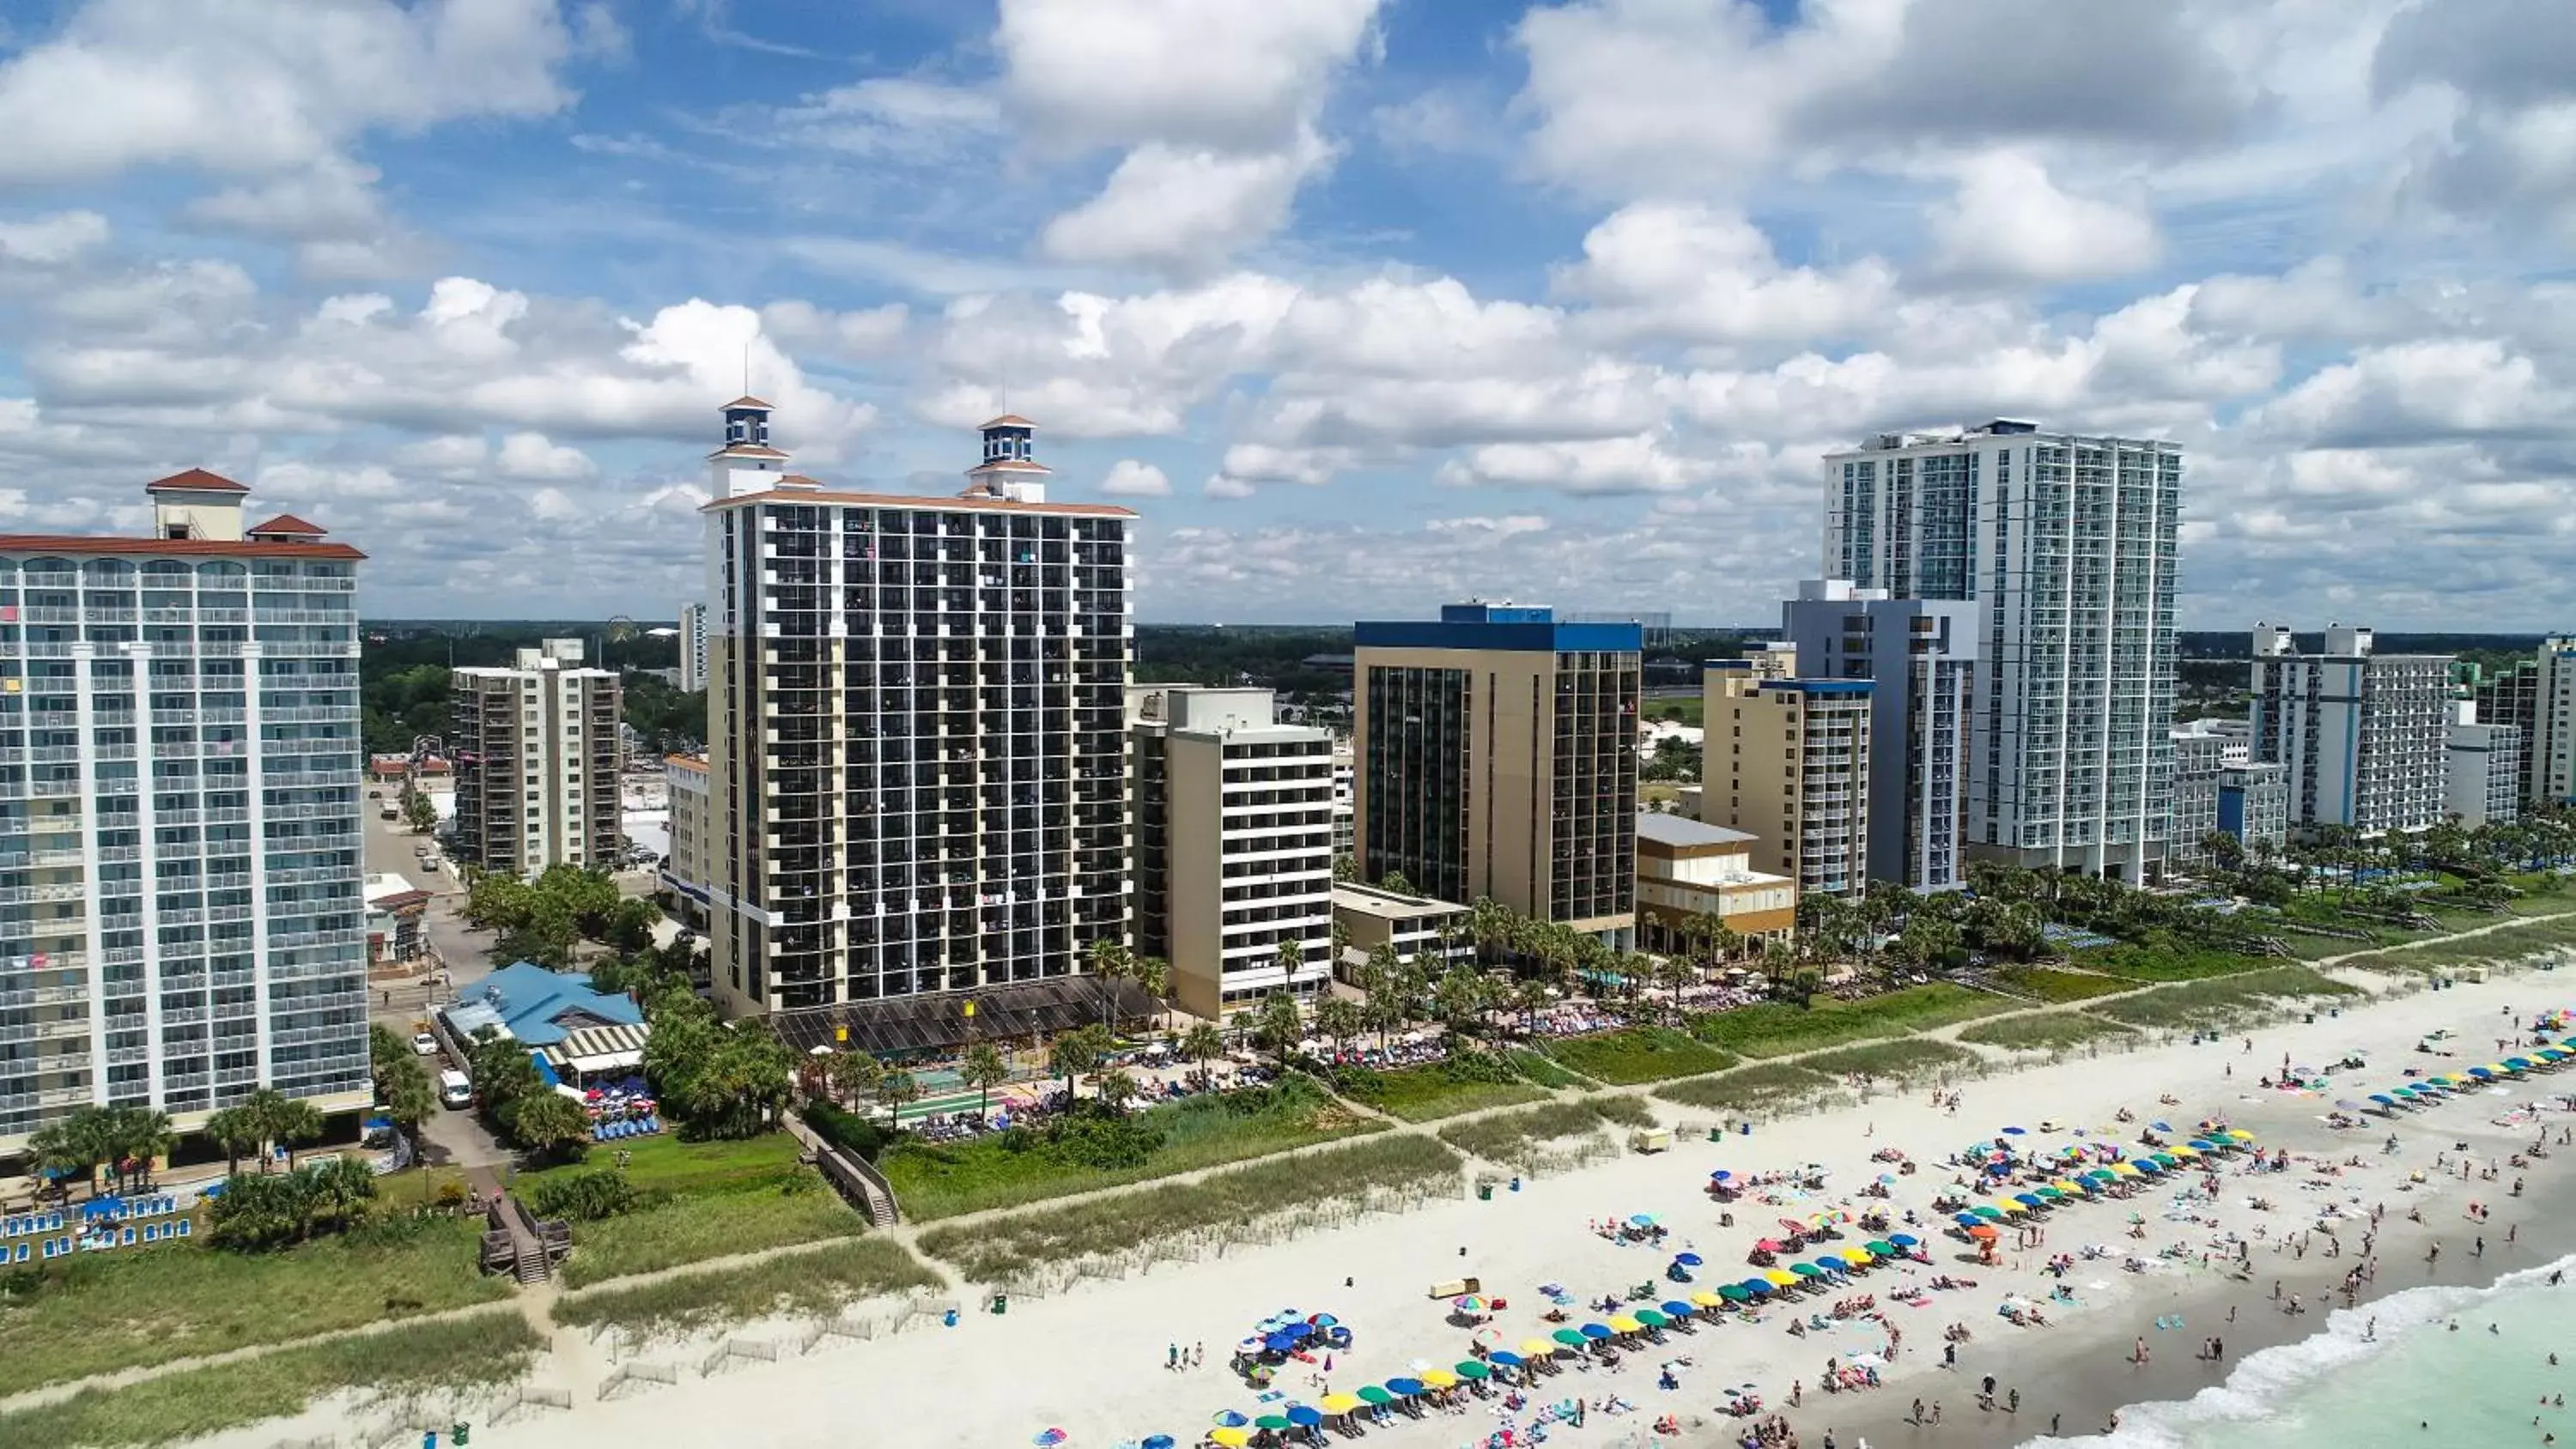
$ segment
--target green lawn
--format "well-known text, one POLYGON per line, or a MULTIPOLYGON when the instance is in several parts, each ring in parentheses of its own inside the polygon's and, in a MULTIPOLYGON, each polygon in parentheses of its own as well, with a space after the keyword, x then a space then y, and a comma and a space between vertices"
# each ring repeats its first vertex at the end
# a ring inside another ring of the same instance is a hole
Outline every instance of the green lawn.
POLYGON ((1384 1130, 1386 1124, 1357 1115, 1309 1080, 1293 1077, 1277 1087, 1198 1097, 1153 1108, 1132 1117, 1148 1146, 1138 1159, 1097 1166, 1046 1129, 1016 1130, 962 1143, 940 1144, 906 1141, 884 1151, 879 1161, 908 1220, 923 1222, 1148 1180, 1231 1163, 1323 1142, 1384 1130))
POLYGON ((1908 1038, 1851 1046, 1805 1058, 1800 1064, 1815 1071, 1837 1076, 1848 1073, 1903 1083, 1917 1083, 1973 1075, 1984 1060, 1965 1048, 1945 1042, 1919 1038, 1908 1038))
POLYGON ((2227 951, 2176 947, 2169 949, 2125 943, 2111 946, 2086 948, 2072 953, 2073 964, 2083 968, 2144 983, 2188 981, 2219 977, 2262 969, 2266 961, 2227 951))
POLYGON ((1549 1054, 1565 1066, 1596 1081, 1612 1085, 1629 1085, 1713 1072, 1734 1064, 1735 1058, 1703 1044, 1684 1033, 1660 1026, 1639 1026, 1594 1036, 1558 1040, 1547 1045, 1549 1054))
POLYGON ((2013 1050, 2061 1052, 2093 1043, 2136 1036, 2131 1028, 2079 1011, 2050 1011, 1973 1024, 1957 1034, 1961 1042, 2013 1050))
POLYGON ((293 1341, 310 1335, 495 1300, 509 1293, 506 1281, 478 1273, 479 1221, 436 1219, 368 1229, 271 1254, 238 1254, 189 1243, 111 1254, 87 1254, 27 1277, 39 1285, 33 1292, 0 1300, 0 1398, 47 1384, 250 1346, 293 1341))
POLYGON ((1294 1158, 1257 1163, 1212 1174, 1193 1183, 929 1229, 918 1241, 923 1252, 953 1264, 969 1281, 1003 1285, 1040 1266, 1111 1254, 1215 1228, 1258 1239, 1262 1220, 1287 1208, 1322 1201, 1356 1201, 1372 1190, 1417 1190, 1436 1193, 1460 1187, 1461 1159, 1438 1141, 1406 1134, 1353 1143, 1294 1158))
POLYGON ((1946 983, 1931 983, 1850 1001, 1820 995, 1805 1009, 1788 1002, 1770 1002, 1692 1018, 1691 1033, 1701 1041, 1750 1058, 1776 1057, 1860 1041, 1902 1036, 2015 1008, 2010 999, 1946 983))
POLYGON ((1584 1088, 1594 1084, 1570 1071, 1541 1052, 1526 1048, 1514 1048, 1507 1053, 1507 1057, 1524 1078, 1543 1087, 1552 1088, 1584 1088))
POLYGON ((1344 1092, 1363 1104, 1410 1122, 1424 1122, 1480 1110, 1543 1100, 1546 1091, 1523 1082, 1461 1080, 1435 1064, 1372 1074, 1366 1090, 1344 1092))
POLYGON ((1792 1063, 1763 1061, 1710 1076, 1665 1084, 1653 1090, 1655 1098, 1685 1106, 1714 1110, 1736 1117, 1767 1118, 1823 1110, 1848 1103, 1852 1095, 1833 1078, 1792 1063))
POLYGON ((1704 699, 1699 693, 1681 696, 1659 696, 1641 701, 1641 715, 1645 720, 1658 721, 1673 717, 1671 712, 1678 712, 1679 722, 1692 727, 1701 727, 1704 719, 1704 699))
POLYGON ((316 1401, 355 1384, 373 1401, 434 1389, 508 1383, 526 1374, 542 1344, 518 1313, 499 1311, 450 1322, 409 1325, 381 1333, 279 1351, 225 1366, 192 1370, 113 1389, 87 1388, 59 1402, 0 1415, 0 1444, 113 1448, 175 1444, 302 1413, 316 1401))
POLYGON ((899 1244, 885 1238, 861 1238, 738 1268, 683 1274, 654 1283, 574 1293, 559 1300, 552 1311, 555 1322, 577 1328, 606 1322, 646 1337, 689 1332, 776 1316, 823 1317, 856 1300, 940 1286, 942 1281, 899 1244))
POLYGON ((745 1140, 687 1141, 667 1132, 593 1147, 581 1162, 520 1174, 521 1179, 539 1179, 612 1165, 619 1149, 629 1154, 626 1176, 640 1191, 680 1194, 730 1190, 748 1185, 774 1183, 797 1167, 801 1149, 796 1137, 780 1131, 745 1140))
MULTIPOLYGON (((2137 989, 2140 983, 2136 980, 2047 967, 2012 966, 1999 969, 1994 974, 2000 984, 2051 1004, 2064 1004, 2137 989)), ((1976 1039, 1964 1031, 1959 1035, 1962 1040, 1976 1039)))
POLYGON ((573 1225, 574 1251, 563 1267, 563 1281, 571 1289, 721 1257, 863 1233, 867 1225, 816 1173, 790 1164, 788 1171, 726 1188, 705 1187, 619 1216, 573 1225))

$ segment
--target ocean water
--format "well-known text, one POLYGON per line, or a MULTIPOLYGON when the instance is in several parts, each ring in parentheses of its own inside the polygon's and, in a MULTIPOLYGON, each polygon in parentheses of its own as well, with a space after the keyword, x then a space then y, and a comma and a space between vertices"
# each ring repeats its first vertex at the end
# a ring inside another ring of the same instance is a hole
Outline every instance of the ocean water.
POLYGON ((2576 1449, 2576 1406, 2557 1408, 2540 1403, 2545 1396, 2576 1396, 2576 1254, 2555 1264, 2510 1275, 2486 1288, 2428 1286, 2331 1315, 2319 1334, 2247 1356, 2226 1381, 2185 1402, 2141 1405, 2125 1410, 2117 1433, 2077 1439, 2033 1439, 2025 1449, 2062 1449, 2070 1443, 2124 1449, 2448 1449, 2458 1446, 2540 1445, 2544 1433, 2555 1432, 2558 1444, 2576 1449), (2553 1269, 2569 1270, 2565 1286, 2549 1288, 2545 1279, 2553 1269), (2554 1369, 2546 1360, 2554 1351, 2563 1362, 2554 1369), (2365 1336, 2375 1317, 2377 1341, 2365 1336))

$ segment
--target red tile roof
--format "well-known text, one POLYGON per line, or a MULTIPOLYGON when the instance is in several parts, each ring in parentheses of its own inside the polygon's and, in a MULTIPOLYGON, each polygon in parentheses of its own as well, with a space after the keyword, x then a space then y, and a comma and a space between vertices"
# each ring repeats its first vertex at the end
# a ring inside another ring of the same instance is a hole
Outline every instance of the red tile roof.
POLYGON ((0 553, 55 552, 74 554, 116 554, 186 556, 216 556, 362 560, 366 555, 347 544, 297 541, 229 541, 194 539, 165 539, 62 535, 9 535, 0 535, 0 553))
POLYGON ((912 508, 928 510, 979 509, 1057 513, 1126 518, 1139 516, 1132 510, 1118 506, 1078 503, 1027 503, 1003 499, 966 496, 891 495, 794 489, 774 490, 713 500, 700 510, 706 511, 763 502, 823 503, 912 508))
POLYGON ((423 907, 431 898, 431 893, 422 889, 414 888, 371 899, 365 903, 371 909, 385 911, 399 911, 409 908, 423 907))
POLYGON ((1017 415, 1006 414, 995 418, 982 425, 980 430, 1001 427, 1035 427, 1033 421, 1017 415))
POLYGON ((250 490, 245 486, 202 468, 192 468, 155 480, 147 485, 147 492, 165 490, 183 490, 247 494, 250 490))
POLYGON ((327 535, 327 530, 290 514, 281 514, 269 520, 245 530, 253 539, 273 535, 287 535, 308 538, 319 538, 327 535))

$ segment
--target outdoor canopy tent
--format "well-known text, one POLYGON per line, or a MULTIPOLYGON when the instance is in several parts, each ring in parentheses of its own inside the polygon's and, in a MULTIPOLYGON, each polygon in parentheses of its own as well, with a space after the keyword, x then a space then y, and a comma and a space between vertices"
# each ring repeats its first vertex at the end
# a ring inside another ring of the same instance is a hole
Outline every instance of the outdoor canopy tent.
POLYGON ((598 1073, 636 1070, 641 1067, 649 1026, 623 1024, 582 1028, 568 1033, 561 1042, 544 1048, 541 1056, 556 1070, 586 1077, 598 1073))

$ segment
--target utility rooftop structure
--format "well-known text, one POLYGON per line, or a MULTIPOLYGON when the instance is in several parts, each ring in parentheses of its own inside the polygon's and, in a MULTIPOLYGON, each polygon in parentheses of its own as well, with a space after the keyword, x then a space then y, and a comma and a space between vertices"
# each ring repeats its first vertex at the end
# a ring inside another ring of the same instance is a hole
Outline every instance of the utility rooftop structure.
MULTIPOLYGON (((725 408, 726 445, 709 457, 715 500, 706 507, 709 705, 707 886, 714 995, 728 1013, 849 1007, 940 993, 978 994, 1076 973, 1091 942, 1126 936, 1123 689, 1132 647, 1126 508, 1045 501, 1027 419, 993 419, 965 491, 947 498, 834 490, 786 469, 787 455, 770 443, 768 405, 747 397, 725 408)), ((962 1001, 904 1019, 962 1016, 962 1001)))
POLYGON ((365 1107, 369 1086, 355 571, 364 555, 292 515, 244 527, 245 487, 199 468, 148 484, 154 519, 147 537, 0 535, 0 1156, 19 1150, 29 1134, 87 1105, 165 1110, 183 1131, 264 1086, 332 1112, 365 1107))

